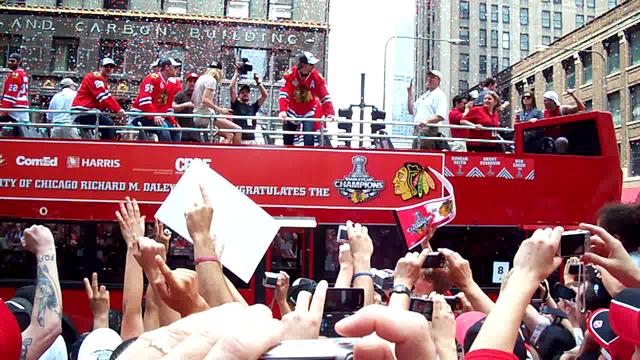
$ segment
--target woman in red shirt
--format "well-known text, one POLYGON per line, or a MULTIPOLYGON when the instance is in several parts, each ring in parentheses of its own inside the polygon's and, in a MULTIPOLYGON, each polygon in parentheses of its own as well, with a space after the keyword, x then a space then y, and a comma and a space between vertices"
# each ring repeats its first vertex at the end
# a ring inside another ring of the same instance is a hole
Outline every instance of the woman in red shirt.
MULTIPOLYGON (((467 109, 460 123, 464 125, 474 126, 478 129, 486 127, 499 127, 500 125, 498 112, 499 98, 495 92, 487 92, 484 96, 483 106, 475 106, 467 109)), ((501 150, 498 144, 472 142, 468 142, 467 147, 468 151, 475 152, 497 152, 501 150)), ((469 137, 473 139, 487 139, 492 140, 496 138, 491 131, 484 130, 469 130, 469 137)))

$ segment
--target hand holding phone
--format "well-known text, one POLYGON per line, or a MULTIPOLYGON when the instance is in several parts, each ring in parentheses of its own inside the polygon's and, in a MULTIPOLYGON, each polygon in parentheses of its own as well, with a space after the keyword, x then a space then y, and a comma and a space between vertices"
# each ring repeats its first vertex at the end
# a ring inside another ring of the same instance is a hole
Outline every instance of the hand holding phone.
POLYGON ((439 252, 432 252, 427 255, 427 256, 423 264, 423 268, 443 268, 446 260, 444 254, 439 252))
POLYGON ((349 241, 348 236, 348 230, 346 225, 340 225, 339 227, 338 225, 337 236, 337 242, 340 243, 345 243, 349 241))
POLYGON ((588 247, 591 235, 590 231, 582 230, 572 230, 563 232, 561 237, 559 250, 558 252, 558 256, 565 257, 579 256, 583 255, 585 251, 588 247))
POLYGON ((278 279, 281 275, 278 273, 269 272, 265 272, 265 276, 263 279, 263 285, 265 288, 269 288, 273 289, 276 287, 278 279))

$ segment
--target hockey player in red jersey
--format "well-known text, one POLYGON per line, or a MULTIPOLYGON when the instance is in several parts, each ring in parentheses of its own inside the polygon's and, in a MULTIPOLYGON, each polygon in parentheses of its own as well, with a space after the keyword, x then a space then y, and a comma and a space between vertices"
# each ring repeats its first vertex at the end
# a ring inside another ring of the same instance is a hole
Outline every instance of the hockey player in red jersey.
MULTIPOLYGON (((21 68, 22 64, 22 58, 20 54, 14 53, 9 56, 7 63, 7 67, 13 71, 5 79, 3 94, 1 104, 1 108, 8 108, 25 109, 29 107, 28 95, 29 89, 29 81, 28 74, 21 68)), ((0 122, 6 122, 29 123, 29 114, 26 112, 0 112, 0 122)), ((13 127, 13 136, 20 136, 21 134, 19 127, 13 127)))
MULTIPOLYGON (((164 113, 173 112, 172 106, 175 95, 182 91, 182 85, 175 76, 180 64, 170 57, 159 61, 159 72, 155 72, 148 75, 144 78, 140 86, 137 98, 133 101, 131 112, 159 113, 164 113)), ((131 123, 136 126, 176 127, 180 127, 174 117, 167 117, 166 119, 161 116, 137 116, 132 118, 131 123)), ((180 141, 181 137, 181 132, 177 131, 160 130, 158 131, 149 131, 157 134, 159 141, 180 141)), ((140 138, 144 139, 144 135, 140 138)))
MULTIPOLYGON (((79 88, 76 96, 72 104, 71 110, 80 111, 109 111, 116 114, 121 118, 125 116, 125 112, 111 94, 109 90, 108 81, 116 66, 115 62, 109 58, 103 58, 100 64, 99 71, 90 73, 85 76, 79 88)), ((96 114, 80 114, 75 116, 74 122, 85 125, 95 125, 96 121, 96 114)), ((100 125, 111 126, 115 125, 111 117, 103 113, 98 113, 97 118, 100 125)), ((113 139, 117 136, 115 129, 100 129, 103 139, 113 139)))
MULTIPOLYGON (((293 67, 284 77, 285 81, 285 85, 280 89, 279 97, 280 119, 284 121, 283 128, 284 131, 296 131, 300 122, 293 120, 287 120, 287 118, 314 118, 317 113, 329 119, 333 120, 335 113, 331 99, 326 87, 325 80, 315 67, 320 60, 316 58, 310 52, 305 52, 299 57, 298 65, 293 67), (316 99, 321 103, 321 109, 318 109, 316 99)), ((311 132, 314 128, 314 122, 302 121, 302 128, 304 132, 311 132)), ((315 141, 313 135, 304 135, 304 146, 314 146, 315 141)), ((294 135, 286 133, 283 137, 285 145, 293 145, 294 139, 294 135)))

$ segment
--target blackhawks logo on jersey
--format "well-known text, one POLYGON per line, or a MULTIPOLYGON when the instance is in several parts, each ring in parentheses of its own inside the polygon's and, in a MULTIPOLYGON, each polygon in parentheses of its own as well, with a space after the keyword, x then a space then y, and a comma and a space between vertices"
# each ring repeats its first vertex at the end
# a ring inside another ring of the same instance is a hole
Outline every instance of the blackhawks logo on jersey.
POLYGON ((160 76, 156 73, 152 73, 154 74, 151 74, 151 78, 156 79, 160 76))
POLYGON ((310 90, 304 87, 298 87, 294 92, 294 98, 296 103, 307 103, 311 101, 312 101, 313 97, 310 90))
POLYGON ((19 74, 15 72, 12 74, 13 79, 14 78, 18 78, 19 76, 19 74))
POLYGON ((99 72, 93 72, 93 75, 96 76, 101 76, 101 73, 99 72))

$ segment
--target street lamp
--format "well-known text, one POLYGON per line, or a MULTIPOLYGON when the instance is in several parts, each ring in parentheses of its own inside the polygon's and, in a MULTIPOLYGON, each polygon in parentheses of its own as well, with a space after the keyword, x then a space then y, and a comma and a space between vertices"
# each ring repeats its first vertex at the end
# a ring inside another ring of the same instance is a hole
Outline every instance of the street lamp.
POLYGON ((590 53, 598 55, 602 59, 603 63, 603 69, 602 67, 603 75, 603 91, 604 91, 602 99, 602 106, 601 110, 604 111, 607 106, 607 76, 605 72, 606 62, 606 57, 601 52, 589 49, 583 49, 567 47, 563 47, 543 45, 539 45, 535 47, 540 51, 544 51, 548 49, 554 49, 572 51, 576 51, 579 53, 590 53))
POLYGON ((391 37, 386 41, 384 49, 384 60, 383 83, 383 111, 386 106, 386 82, 387 60, 387 52, 389 43, 394 39, 400 39, 423 40, 428 40, 438 42, 446 42, 452 45, 467 45, 469 40, 464 40, 459 38, 451 39, 441 39, 426 37, 417 37, 396 35, 391 37))

